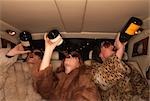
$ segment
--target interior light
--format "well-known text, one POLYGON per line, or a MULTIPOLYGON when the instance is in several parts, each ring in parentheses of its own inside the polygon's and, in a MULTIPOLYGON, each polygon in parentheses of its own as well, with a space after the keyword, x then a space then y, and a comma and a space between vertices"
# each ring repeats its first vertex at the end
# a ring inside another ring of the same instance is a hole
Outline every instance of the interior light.
POLYGON ((91 44, 87 42, 87 45, 91 44))
POLYGON ((85 46, 82 47, 85 48, 85 46))
POLYGON ((6 30, 6 31, 9 35, 13 35, 12 36, 16 34, 16 32, 11 30, 6 30))

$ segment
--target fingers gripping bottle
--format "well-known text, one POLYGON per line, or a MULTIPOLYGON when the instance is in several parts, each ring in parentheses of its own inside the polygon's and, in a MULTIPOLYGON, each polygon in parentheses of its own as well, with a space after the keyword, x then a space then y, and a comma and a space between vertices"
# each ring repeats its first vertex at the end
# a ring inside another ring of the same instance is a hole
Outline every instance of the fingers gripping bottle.
POLYGON ((51 30, 48 34, 47 37, 52 41, 50 42, 55 42, 59 39, 61 39, 61 41, 56 45, 58 46, 62 44, 63 40, 61 36, 61 35, 58 30, 54 29, 55 30, 51 30))

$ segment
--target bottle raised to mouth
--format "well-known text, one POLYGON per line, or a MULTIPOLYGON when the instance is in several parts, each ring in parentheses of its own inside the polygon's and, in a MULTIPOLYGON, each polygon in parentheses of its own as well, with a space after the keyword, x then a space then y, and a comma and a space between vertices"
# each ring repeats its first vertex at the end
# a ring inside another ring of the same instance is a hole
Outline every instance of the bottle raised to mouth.
POLYGON ((20 36, 20 41, 22 45, 24 48, 24 50, 32 50, 32 38, 31 33, 27 31, 23 31, 22 33, 21 31, 19 38, 20 36))
POLYGON ((61 35, 58 30, 54 29, 55 30, 51 30, 48 34, 47 37, 52 41, 50 42, 55 42, 59 39, 61 39, 61 41, 56 45, 58 46, 62 44, 63 40, 61 36, 61 35))
POLYGON ((120 37, 119 38, 120 42, 125 42, 129 40, 132 36, 134 36, 143 23, 141 19, 135 17, 131 17, 128 21, 123 28, 120 33, 120 37))

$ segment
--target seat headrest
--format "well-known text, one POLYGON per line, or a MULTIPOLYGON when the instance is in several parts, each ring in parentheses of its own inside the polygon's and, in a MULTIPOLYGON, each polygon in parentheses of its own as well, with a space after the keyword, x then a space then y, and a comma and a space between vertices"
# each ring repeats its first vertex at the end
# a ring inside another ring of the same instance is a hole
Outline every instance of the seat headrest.
POLYGON ((92 60, 87 60, 83 62, 85 63, 84 64, 87 66, 91 66, 92 64, 92 60))
POLYGON ((92 59, 93 51, 92 49, 89 53, 89 59, 85 61, 84 62, 85 65, 90 66, 91 66, 92 62, 92 59))
POLYGON ((52 55, 51 59, 55 60, 59 60, 59 52, 55 51, 52 53, 52 55))
POLYGON ((89 53, 89 59, 92 59, 93 50, 92 49, 89 53))
POLYGON ((127 61, 128 59, 128 55, 125 51, 122 58, 122 60, 127 61))

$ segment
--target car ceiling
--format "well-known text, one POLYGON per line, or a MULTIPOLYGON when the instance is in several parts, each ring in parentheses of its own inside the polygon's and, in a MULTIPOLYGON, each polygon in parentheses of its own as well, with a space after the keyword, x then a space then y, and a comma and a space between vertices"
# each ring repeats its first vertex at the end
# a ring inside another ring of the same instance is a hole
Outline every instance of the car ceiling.
POLYGON ((26 30, 30 31, 32 33, 42 33, 46 31, 48 31, 55 28, 59 29, 62 32, 96 32, 115 33, 120 31, 123 26, 128 20, 131 16, 135 16, 140 18, 143 20, 149 18, 149 5, 150 1, 148 0, 0 0, 1 22, 6 23, 1 25, 1 30, 5 30, 9 27, 4 26, 7 24, 17 29, 17 31, 21 31, 26 30))
MULTIPOLYGON (((86 50, 82 53, 86 53, 86 56, 91 49, 98 49, 94 47, 102 40, 95 40, 98 38, 109 39, 113 39, 116 34, 121 30, 130 17, 134 16, 140 18, 144 21, 144 28, 148 28, 147 19, 150 19, 149 11, 150 5, 149 7, 150 1, 148 0, 0 0, 0 31, 3 32, 8 29, 16 31, 17 35, 22 31, 26 30, 31 32, 34 40, 34 46, 43 49, 44 43, 42 39, 44 33, 53 29, 58 29, 61 33, 65 43, 71 43, 63 45, 64 47, 73 48, 80 50, 86 50), (83 38, 89 38, 84 40, 83 38), (94 38, 90 40, 90 38, 94 38), (38 43, 42 43, 41 45, 38 43), (89 42, 89 46, 87 45, 89 42), (69 38, 71 39, 64 39, 69 38), (79 39, 72 39, 77 38, 79 39)), ((61 52, 66 49, 61 48, 61 52)))

